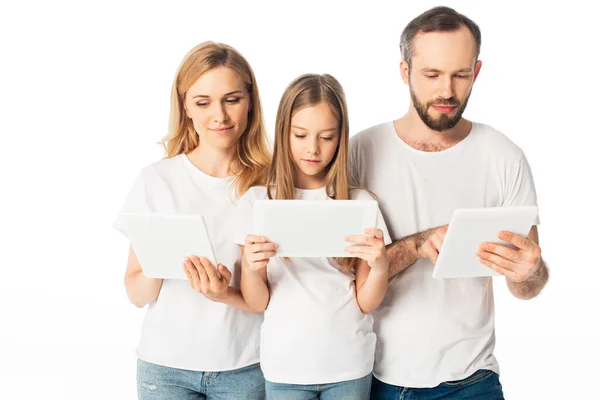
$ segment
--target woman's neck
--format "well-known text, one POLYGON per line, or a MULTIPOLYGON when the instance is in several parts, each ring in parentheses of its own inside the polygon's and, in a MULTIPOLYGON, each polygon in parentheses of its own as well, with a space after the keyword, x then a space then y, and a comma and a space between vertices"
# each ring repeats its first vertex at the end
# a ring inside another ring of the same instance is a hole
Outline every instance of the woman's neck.
POLYGON ((200 145, 186 155, 191 163, 201 171, 213 177, 220 178, 224 178, 235 174, 238 167, 238 164, 236 158, 236 151, 235 147, 224 149, 215 149, 208 146, 200 145))

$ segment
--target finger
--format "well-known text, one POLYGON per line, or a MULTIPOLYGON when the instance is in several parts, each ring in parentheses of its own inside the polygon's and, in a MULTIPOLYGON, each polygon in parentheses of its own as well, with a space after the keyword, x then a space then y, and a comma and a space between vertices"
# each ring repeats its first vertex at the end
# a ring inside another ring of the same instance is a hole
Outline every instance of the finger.
POLYGON ((429 240, 427 240, 423 246, 422 245, 421 250, 430 261, 434 264, 437 262, 438 255, 439 255, 438 251, 434 248, 434 244, 429 240))
POLYGON ((247 245, 257 243, 262 243, 267 241, 267 240, 264 236, 252 235, 247 235, 245 239, 246 246, 247 245))
POLYGON ((521 281, 519 280, 520 276, 513 271, 504 268, 488 260, 480 258, 480 262, 490 268, 513 281, 517 282, 521 281))
POLYGON ((350 235, 345 238, 345 241, 350 242, 357 243, 361 243, 371 245, 377 240, 370 236, 358 235, 350 235))
POLYGON ((277 249, 278 245, 274 243, 268 242, 267 243, 255 244, 250 246, 250 252, 254 253, 267 251, 271 250, 272 251, 277 249))
POLYGON ((505 246, 494 243, 486 242, 481 243, 479 248, 481 251, 485 251, 496 254, 504 258, 517 263, 522 262, 523 258, 522 254, 518 251, 505 246))
POLYGON ((191 259, 187 259, 186 262, 187 270, 191 279, 192 284, 192 288, 195 290, 199 290, 201 285, 200 284, 200 278, 196 267, 191 259))
POLYGON ((434 248, 437 253, 439 254, 439 252, 442 246, 442 240, 441 233, 439 236, 437 232, 433 232, 435 233, 431 235, 429 239, 433 245, 434 248))
POLYGON ((376 238, 381 239, 383 238, 383 232, 381 229, 375 228, 368 228, 363 231, 367 234, 372 235, 376 238))
POLYGON ((220 281, 220 278, 218 277, 216 269, 209 260, 204 257, 200 259, 202 265, 208 277, 209 281, 210 284, 215 283, 220 281))
POLYGON ((270 258, 275 256, 277 254, 273 251, 269 251, 265 252, 260 252, 249 254, 249 259, 251 262, 255 262, 263 260, 267 260, 270 258))
MULTIPOLYGON (((197 272, 199 280, 199 284, 196 285, 197 289, 200 289, 202 293, 206 294, 208 291, 210 282, 206 272, 205 269, 202 264, 201 264, 199 259, 197 259, 198 264, 194 263, 195 268, 197 272)), ((194 261, 194 258, 192 258, 192 261, 194 261)))
POLYGON ((536 245, 534 242, 523 236, 507 231, 501 231, 497 234, 499 238, 514 245, 519 249, 529 251, 533 251, 536 245))
POLYGON ((510 260, 507 259, 496 254, 485 251, 480 250, 475 254, 480 258, 491 262, 503 268, 511 271, 515 271, 518 269, 518 265, 510 260))
POLYGON ((368 246, 351 246, 344 249, 345 251, 350 253, 359 252, 372 255, 377 255, 380 251, 376 248, 368 246))
POLYGON ((183 265, 183 268, 186 275, 190 284, 191 288, 194 289, 194 284, 192 276, 189 270, 189 268, 187 264, 189 261, 190 260, 186 260, 183 265))
POLYGON ((219 264, 218 267, 219 272, 227 284, 229 284, 230 280, 231 280, 232 274, 230 270, 228 268, 221 264, 219 264))

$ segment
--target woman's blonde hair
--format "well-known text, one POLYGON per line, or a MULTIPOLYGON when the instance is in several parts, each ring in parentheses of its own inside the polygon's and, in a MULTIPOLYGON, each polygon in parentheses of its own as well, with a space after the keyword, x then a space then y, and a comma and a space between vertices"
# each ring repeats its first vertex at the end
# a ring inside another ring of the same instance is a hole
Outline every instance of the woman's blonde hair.
MULTIPOLYGON (((295 167, 290 147, 290 139, 291 121, 294 114, 304 108, 324 103, 329 107, 338 124, 339 138, 338 147, 334 156, 330 163, 325 167, 326 173, 324 180, 326 193, 330 198, 338 200, 350 200, 350 191, 354 189, 348 183, 348 166, 349 128, 347 105, 343 89, 339 82, 331 75, 306 74, 297 78, 286 88, 279 104, 276 120, 274 151, 268 178, 268 198, 273 199, 296 199, 295 167)), ((355 258, 341 258, 337 260, 345 271, 353 270, 355 258)))
POLYGON ((194 128, 192 121, 186 114, 184 105, 187 92, 200 77, 205 72, 218 67, 227 67, 237 72, 245 84, 250 98, 250 108, 246 130, 241 136, 237 143, 237 157, 240 167, 234 179, 235 194, 239 197, 247 191, 250 187, 265 184, 271 157, 263 117, 259 93, 254 73, 245 58, 235 49, 225 44, 210 42, 204 42, 195 47, 185 56, 178 69, 171 89, 171 105, 168 134, 162 142, 166 154, 164 158, 170 158, 183 153, 187 154, 199 145, 199 137, 194 128))

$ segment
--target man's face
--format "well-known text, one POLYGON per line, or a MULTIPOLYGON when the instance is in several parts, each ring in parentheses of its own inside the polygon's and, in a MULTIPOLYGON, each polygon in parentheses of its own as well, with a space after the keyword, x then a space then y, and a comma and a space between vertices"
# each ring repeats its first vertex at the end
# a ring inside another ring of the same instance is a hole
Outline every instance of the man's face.
POLYGON ((463 26, 459 30, 450 32, 435 32, 418 34, 413 41, 412 64, 409 68, 404 60, 401 67, 404 80, 409 86, 412 103, 421 119, 429 128, 440 132, 451 129, 459 122, 466 107, 474 81, 481 66, 481 62, 476 60, 476 45, 475 40, 467 27, 463 26))

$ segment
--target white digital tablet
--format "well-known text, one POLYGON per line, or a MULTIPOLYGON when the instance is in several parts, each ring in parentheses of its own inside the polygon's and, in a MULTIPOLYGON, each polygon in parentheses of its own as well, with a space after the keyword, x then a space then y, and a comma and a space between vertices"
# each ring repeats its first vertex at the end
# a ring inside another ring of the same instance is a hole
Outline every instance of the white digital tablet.
POLYGON ((217 265, 210 239, 202 216, 196 215, 137 214, 122 214, 125 230, 135 253, 139 261, 145 276, 152 278, 175 279, 187 279, 183 266, 185 258, 192 255, 206 258, 215 266, 217 265))
POLYGON ((481 242, 491 242, 514 247, 498 238, 498 231, 505 230, 527 237, 536 219, 538 212, 538 206, 523 206, 521 207, 502 207, 459 209, 454 211, 436 263, 433 270, 433 278, 447 278, 496 276, 501 275, 480 262, 476 254, 481 242))
POLYGON ((257 235, 265 236, 268 240, 278 245, 277 256, 282 257, 353 257, 350 253, 344 252, 345 248, 354 244, 344 240, 347 235, 365 235, 364 230, 368 228, 374 228, 376 224, 378 205, 375 200, 337 200, 329 201, 307 200, 256 200, 254 210, 254 230, 257 235))

